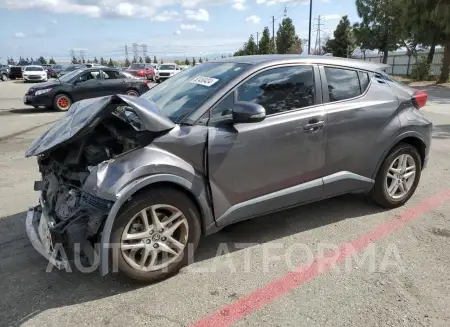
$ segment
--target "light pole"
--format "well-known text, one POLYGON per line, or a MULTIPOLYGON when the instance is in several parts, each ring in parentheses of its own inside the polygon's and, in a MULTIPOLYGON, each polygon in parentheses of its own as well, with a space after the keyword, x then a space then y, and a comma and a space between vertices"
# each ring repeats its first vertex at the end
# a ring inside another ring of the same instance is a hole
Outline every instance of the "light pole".
POLYGON ((312 0, 310 0, 310 5, 309 22, 309 30, 308 47, 308 55, 310 54, 311 46, 311 32, 312 16, 312 0))

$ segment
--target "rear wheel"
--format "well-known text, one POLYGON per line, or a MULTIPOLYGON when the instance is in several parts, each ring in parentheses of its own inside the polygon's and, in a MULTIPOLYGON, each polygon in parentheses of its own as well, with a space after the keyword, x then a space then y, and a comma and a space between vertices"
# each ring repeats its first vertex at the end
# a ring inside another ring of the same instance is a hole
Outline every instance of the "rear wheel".
POLYGON ((8 78, 6 74, 2 74, 1 76, 1 80, 3 81, 7 81, 8 78))
POLYGON ((133 96, 137 96, 135 97, 139 96, 139 92, 136 90, 134 89, 130 89, 126 91, 126 95, 133 96))
POLYGON ((70 107, 72 103, 72 101, 68 95, 63 94, 60 94, 56 95, 53 101, 53 108, 54 108, 59 111, 67 111, 70 107))
POLYGON ((377 175, 374 187, 370 195, 376 203, 387 208, 395 208, 404 205, 414 193, 420 180, 422 165, 420 156, 416 148, 410 144, 402 143, 393 149, 384 161, 377 175))
POLYGON ((112 233, 112 242, 119 245, 118 268, 121 273, 132 279, 145 282, 154 282, 168 277, 176 273, 188 263, 188 254, 195 250, 198 244, 201 233, 199 218, 199 213, 195 204, 182 192, 176 189, 168 188, 157 188, 141 194, 127 204, 115 221, 112 233))

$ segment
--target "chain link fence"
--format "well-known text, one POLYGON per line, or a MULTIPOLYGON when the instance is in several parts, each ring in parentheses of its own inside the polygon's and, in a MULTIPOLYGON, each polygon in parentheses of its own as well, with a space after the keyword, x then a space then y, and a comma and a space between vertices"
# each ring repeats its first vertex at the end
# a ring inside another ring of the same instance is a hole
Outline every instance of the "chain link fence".
MULTIPOLYGON (((415 56, 408 56, 406 51, 393 52, 389 52, 387 64, 391 66, 386 72, 392 75, 406 76, 410 74, 412 69, 416 63, 416 61, 423 57, 428 57, 428 50, 418 52, 417 60, 415 56)), ((430 73, 431 76, 439 76, 441 71, 443 55, 444 55, 444 48, 436 48, 436 49, 431 66, 430 73)), ((363 58, 357 58, 357 59, 374 62, 382 62, 383 54, 372 54, 366 55, 365 59, 363 58)))

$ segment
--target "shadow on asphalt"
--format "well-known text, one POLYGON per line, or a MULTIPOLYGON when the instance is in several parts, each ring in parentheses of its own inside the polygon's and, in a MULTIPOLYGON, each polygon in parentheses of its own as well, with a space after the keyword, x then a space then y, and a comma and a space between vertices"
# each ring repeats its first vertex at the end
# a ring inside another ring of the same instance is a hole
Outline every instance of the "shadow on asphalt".
MULTIPOLYGON (((9 114, 29 114, 48 113, 58 113, 54 110, 41 107, 37 108, 32 107, 28 107, 26 108, 22 108, 12 109, 8 110, 9 114)), ((0 114, 3 114, 1 111, 0 114)))
MULTIPOLYGON (((0 254, 0 274, 2 281, 0 288, 1 299, 0 306, 0 319, 2 326, 18 326, 46 310, 83 303, 104 298, 131 291, 144 286, 130 283, 116 276, 111 275, 101 278, 97 272, 86 274, 78 272, 74 269, 72 273, 56 270, 46 273, 47 262, 34 250, 27 237, 24 226, 25 211, 14 215, 0 219, 0 254)), ((288 236, 335 223, 347 219, 357 219, 362 222, 368 216, 383 210, 369 201, 364 197, 347 195, 253 219, 230 226, 218 233, 207 237, 202 240, 196 253, 194 261, 198 262, 211 259, 216 256, 219 247, 226 243, 230 252, 242 250, 234 247, 235 243, 263 243, 283 238, 288 236)), ((150 284, 148 291, 152 292, 150 284)), ((183 296, 182 290, 178 291, 183 296)))
POLYGON ((450 125, 448 124, 446 125, 437 125, 433 127, 432 136, 432 138, 439 139, 449 139, 450 137, 450 125))

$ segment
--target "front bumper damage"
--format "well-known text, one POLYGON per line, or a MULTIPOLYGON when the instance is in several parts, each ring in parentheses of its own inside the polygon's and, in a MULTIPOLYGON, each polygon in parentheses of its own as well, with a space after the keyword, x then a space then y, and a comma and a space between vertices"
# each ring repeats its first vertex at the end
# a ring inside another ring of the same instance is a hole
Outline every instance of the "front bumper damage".
MULTIPOLYGON (((42 196, 40 199, 40 204, 36 206, 29 209, 27 213, 26 220, 26 231, 29 239, 31 243, 35 250, 48 260, 50 264, 61 270, 62 269, 67 269, 69 264, 67 260, 59 258, 55 255, 57 254, 54 250, 54 245, 53 240, 46 239, 49 235, 45 235, 45 231, 43 228, 45 223, 50 223, 51 219, 42 204, 42 196)), ((48 231, 48 225, 47 228, 48 231)))

